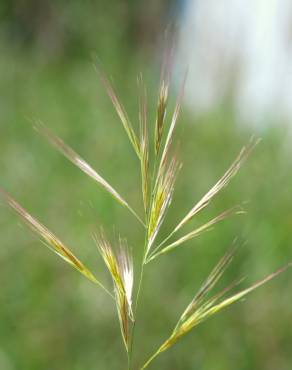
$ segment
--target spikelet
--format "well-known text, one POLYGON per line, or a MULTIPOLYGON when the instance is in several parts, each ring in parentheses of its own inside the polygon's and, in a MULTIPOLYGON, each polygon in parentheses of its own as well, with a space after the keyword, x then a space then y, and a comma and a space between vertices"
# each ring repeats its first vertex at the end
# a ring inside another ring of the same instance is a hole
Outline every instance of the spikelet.
POLYGON ((170 238, 168 237, 153 251, 149 257, 146 262, 147 263, 153 260, 159 256, 166 253, 171 251, 182 244, 194 238, 199 236, 203 233, 209 231, 213 226, 219 222, 224 220, 229 217, 238 214, 242 214, 246 213, 238 206, 236 206, 223 212, 206 223, 185 235, 168 245, 162 248, 163 244, 170 238))
POLYGON ((199 290, 195 296, 182 315, 179 321, 177 326, 182 322, 202 303, 209 292, 213 289, 217 282, 218 282, 233 259, 236 251, 236 247, 234 245, 221 259, 213 269, 205 281, 201 286, 199 290))
POLYGON ((133 273, 133 260, 126 245, 120 238, 118 251, 115 253, 110 243, 105 237, 103 231, 98 235, 94 234, 94 239, 101 255, 111 275, 113 281, 114 287, 116 304, 117 308, 122 336, 126 350, 129 351, 130 341, 130 334, 131 330, 130 325, 130 320, 133 320, 132 303, 133 281, 134 278, 133 273))
POLYGON ((128 247, 126 245, 123 241, 120 240, 120 250, 118 256, 120 271, 121 274, 128 307, 128 313, 131 320, 134 320, 132 308, 132 300, 133 288, 134 278, 133 263, 132 256, 129 251, 128 247))
MULTIPOLYGON (((178 170, 182 166, 179 165, 175 156, 173 158, 168 165, 168 159, 174 131, 180 111, 183 97, 186 78, 186 73, 179 92, 171 122, 159 164, 156 177, 155 184, 152 194, 152 198, 151 207, 148 225, 148 244, 146 249, 145 264, 151 248, 162 224, 168 208, 171 202, 174 188, 174 184, 178 170)), ((167 99, 167 93, 165 93, 164 98, 167 99)), ((163 77, 161 81, 164 81, 163 77)), ((167 86, 167 92, 168 90, 168 84, 167 86)))
POLYGON ((260 139, 254 140, 256 139, 252 138, 251 139, 247 146, 242 148, 242 149, 237 157, 225 173, 219 180, 201 199, 188 213, 179 223, 174 229, 173 233, 177 232, 180 228, 190 221, 195 215, 206 207, 210 202, 222 189, 228 185, 230 181, 236 174, 251 152, 258 143, 260 139))
POLYGON ((251 292, 257 288, 261 286, 283 272, 288 268, 292 266, 290 262, 287 266, 281 268, 275 272, 269 275, 263 279, 258 281, 248 288, 242 290, 234 294, 227 298, 220 300, 236 283, 233 283, 222 291, 217 294, 213 297, 207 300, 199 305, 193 304, 192 305, 181 320, 181 322, 176 329, 174 334, 173 339, 178 339, 183 335, 190 331, 190 330, 210 317, 221 310, 238 301, 251 292))
POLYGON ((128 209, 139 221, 139 222, 143 224, 143 222, 136 213, 117 191, 101 176, 82 158, 71 148, 61 139, 54 134, 47 128, 43 124, 39 123, 34 128, 41 134, 61 153, 70 161, 78 167, 79 169, 90 177, 106 190, 110 195, 122 205, 128 209))
POLYGON ((110 295, 112 294, 98 281, 90 270, 76 257, 74 255, 56 236, 43 225, 32 216, 19 204, 7 193, 4 190, 0 189, 0 193, 3 198, 6 202, 26 223, 32 230, 42 237, 44 241, 46 246, 58 255, 77 270, 84 276, 88 279, 101 287, 105 291, 110 295))
POLYGON ((142 191, 143 201, 145 213, 147 213, 149 201, 149 140, 148 135, 147 112, 147 98, 146 89, 143 82, 142 75, 138 79, 138 83, 140 87, 141 92, 139 102, 139 110, 140 132, 140 161, 141 171, 142 191))
POLYGON ((157 107, 156 119, 155 128, 155 154, 158 155, 160 149, 164 126, 165 126, 165 120, 169 88, 169 81, 168 81, 163 78, 162 77, 160 84, 158 100, 157 107))
POLYGON ((141 370, 145 369, 159 355, 171 347, 186 334, 195 327, 223 309, 238 301, 257 288, 271 280, 292 266, 292 263, 289 264, 255 283, 248 288, 242 290, 226 298, 223 298, 225 294, 235 287, 242 279, 229 285, 229 286, 213 296, 213 297, 207 299, 208 294, 217 283, 232 260, 234 253, 234 249, 226 254, 219 262, 202 285, 198 292, 179 319, 173 331, 169 337, 148 360, 142 367, 141 370))
POLYGON ((187 73, 186 73, 182 83, 180 89, 177 99, 174 111, 169 129, 163 150, 160 161, 159 170, 162 167, 167 159, 171 145, 174 131, 181 108, 184 92, 187 73))
POLYGON ((118 98, 116 94, 112 85, 106 75, 101 70, 101 69, 96 66, 95 66, 102 82, 108 95, 111 100, 114 107, 120 119, 128 137, 134 149, 134 150, 138 157, 140 157, 140 150, 139 141, 124 107, 118 98))
POLYGON ((148 243, 146 253, 146 258, 158 233, 167 211, 171 203, 174 189, 174 185, 177 173, 180 167, 175 156, 174 156, 168 165, 166 162, 165 162, 159 171, 157 177, 152 200, 149 220, 148 231, 148 243))
POLYGON ((169 89, 174 60, 175 42, 174 38, 167 33, 165 35, 164 44, 167 45, 164 51, 163 60, 160 77, 160 84, 158 94, 156 114, 155 128, 154 143, 155 155, 158 156, 161 146, 162 140, 165 124, 169 94, 169 89))

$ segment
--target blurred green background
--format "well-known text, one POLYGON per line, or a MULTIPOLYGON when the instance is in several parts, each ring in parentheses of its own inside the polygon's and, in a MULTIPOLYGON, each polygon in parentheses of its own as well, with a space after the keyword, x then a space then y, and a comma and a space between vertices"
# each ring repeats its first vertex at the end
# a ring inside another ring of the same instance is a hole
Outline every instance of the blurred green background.
MULTIPOLYGON (((0 33, 0 160, 1 186, 7 190, 26 208, 53 231, 104 281, 110 285, 110 280, 90 235, 94 227, 102 224, 109 233, 126 235, 137 259, 141 254, 143 239, 141 226, 106 193, 47 144, 33 129, 32 120, 39 119, 64 139, 110 182, 142 214, 138 164, 116 115, 101 85, 92 63, 92 55, 96 55, 114 83, 134 122, 137 115, 137 74, 143 70, 148 87, 150 110, 149 116, 153 127, 159 75, 159 43, 171 9, 167 1, 136 2, 123 0, 75 1, 2 1, 0 5, 1 20, 0 33)), ((166 337, 204 278, 236 237, 243 246, 223 279, 226 283, 239 276, 246 276, 243 287, 291 260, 292 220, 291 179, 291 154, 287 144, 287 127, 276 122, 261 132, 262 141, 236 178, 192 224, 197 226, 231 205, 246 202, 247 215, 235 217, 220 224, 215 229, 150 265, 146 272, 137 332, 135 363, 140 364, 166 337)), ((7 370, 68 370, 125 369, 125 358, 114 307, 108 298, 43 246, 2 203, 0 214, 0 263, 1 267, 0 320, 0 370, 7 370)), ((203 324, 153 363, 151 369, 238 370, 291 370, 292 275, 289 271, 246 299, 203 324)), ((252 130, 235 125, 233 109, 227 103, 219 109, 197 118, 183 109, 176 134, 183 166, 167 222, 161 233, 166 233, 217 180, 252 134, 252 130)))

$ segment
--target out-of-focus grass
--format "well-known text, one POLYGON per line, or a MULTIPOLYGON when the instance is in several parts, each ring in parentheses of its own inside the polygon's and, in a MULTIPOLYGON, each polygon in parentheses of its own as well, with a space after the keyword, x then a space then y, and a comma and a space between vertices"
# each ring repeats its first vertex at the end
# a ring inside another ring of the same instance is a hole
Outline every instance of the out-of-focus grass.
MULTIPOLYGON (((109 232, 117 231, 126 236, 135 253, 139 254, 142 249, 139 224, 92 181, 75 168, 33 131, 31 120, 40 119, 69 143, 136 207, 142 211, 142 201, 139 197, 138 164, 117 117, 104 92, 88 57, 47 64, 38 54, 15 51, 3 46, 1 51, 0 70, 0 157, 1 185, 8 190, 32 213, 64 240, 103 280, 109 282, 107 275, 90 235, 94 225, 103 224, 109 232)), ((1 269, 0 322, 0 370, 65 369, 76 370, 117 369, 122 368, 123 352, 114 310, 108 298, 41 245, 6 207, 0 207, 0 261, 1 269)), ((292 216, 290 154, 284 146, 286 132, 275 126, 262 133, 263 140, 231 184, 194 223, 202 222, 230 206, 246 201, 247 216, 238 216, 219 225, 212 231, 154 262, 147 268, 137 336, 138 343, 136 361, 142 361, 164 339, 198 286, 235 237, 246 243, 226 275, 226 281, 243 274, 250 283, 291 260, 291 230, 292 216)), ((290 369, 292 358, 290 346, 292 335, 290 327, 292 275, 288 272, 239 304, 198 328, 174 348, 159 359, 154 367, 161 369, 210 369, 215 370, 290 369)), ((184 111, 179 123, 177 133, 180 143, 180 154, 184 164, 170 211, 169 229, 221 175, 253 132, 236 126, 231 112, 226 108, 199 119, 184 111)), ((136 114, 136 72, 138 68, 133 55, 123 55, 120 65, 117 61, 107 66, 132 117, 136 114)), ((153 75, 147 79, 150 86, 150 99, 154 104, 157 72, 153 70, 153 75)), ((146 68, 147 60, 139 68, 146 68)))

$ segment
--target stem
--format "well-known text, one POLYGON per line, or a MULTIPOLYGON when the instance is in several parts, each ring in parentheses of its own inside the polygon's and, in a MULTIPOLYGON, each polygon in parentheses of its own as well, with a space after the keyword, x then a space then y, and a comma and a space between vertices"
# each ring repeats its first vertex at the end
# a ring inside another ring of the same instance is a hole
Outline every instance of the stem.
POLYGON ((128 209, 136 218, 144 227, 145 229, 146 225, 145 224, 134 210, 127 204, 127 206, 126 206, 128 209))
POLYGON ((91 279, 91 281, 97 285, 106 293, 114 300, 115 300, 115 297, 113 295, 102 283, 95 279, 91 279))
POLYGON ((153 354, 146 363, 142 366, 140 370, 142 370, 149 366, 150 363, 160 354, 159 349, 155 354, 154 352, 154 356, 153 354))
MULTIPOLYGON (((146 362, 141 368, 140 370, 142 370, 149 366, 150 363, 160 354, 167 350, 173 343, 171 345, 171 340, 175 339, 174 338, 175 331, 173 331, 169 338, 164 342, 163 343, 158 349, 146 362)), ((176 338, 175 342, 177 340, 176 338)))
POLYGON ((135 302, 134 313, 134 320, 132 329, 131 342, 129 350, 129 360, 130 358, 129 370, 131 366, 133 355, 134 339, 137 319, 137 315, 141 290, 143 281, 144 272, 144 268, 146 263, 147 253, 147 248, 149 240, 148 239, 148 228, 151 210, 151 206, 153 201, 154 177, 156 170, 156 159, 155 161, 152 175, 151 184, 151 201, 150 201, 148 210, 145 210, 145 223, 143 223, 145 226, 145 238, 143 254, 141 264, 140 274, 138 288, 135 302))
POLYGON ((139 299, 142 285, 144 272, 145 261, 145 257, 143 255, 143 259, 142 261, 140 277, 139 282, 137 294, 136 298, 135 307, 135 311, 134 309, 135 315, 135 319, 136 317, 138 307, 139 299))
POLYGON ((152 260, 156 257, 156 254, 163 245, 175 234, 175 230, 173 230, 157 247, 153 250, 147 258, 146 260, 146 264, 152 260))
POLYGON ((129 351, 127 351, 127 370, 130 370, 131 368, 131 359, 129 351))
POLYGON ((137 314, 139 301, 140 295, 143 279, 144 274, 145 258, 145 253, 148 241, 147 235, 147 231, 146 230, 145 242, 144 251, 141 266, 140 276, 139 279, 139 283, 136 297, 134 311, 134 320, 132 330, 131 341, 129 351, 129 359, 128 370, 130 370, 131 365, 133 356, 134 338, 137 318, 137 314))
MULTIPOLYGON (((150 190, 151 194, 151 198, 148 205, 148 209, 145 209, 145 222, 139 219, 139 217, 135 214, 135 215, 144 226, 145 228, 145 238, 143 255, 141 263, 141 267, 138 288, 135 302, 134 313, 133 311, 134 316, 134 320, 132 329, 131 342, 129 347, 128 356, 128 370, 131 370, 131 367, 133 356, 134 339, 137 319, 137 315, 141 290, 143 281, 144 273, 144 268, 146 264, 147 260, 147 247, 149 242, 148 235, 148 230, 151 212, 153 200, 154 200, 154 191, 156 179, 157 163, 157 155, 154 161, 151 179, 150 190)), ((133 213, 135 213, 132 209, 129 210, 133 213)), ((149 363, 153 360, 151 359, 149 363)))
POLYGON ((140 370, 142 370, 149 366, 149 365, 158 355, 166 350, 166 347, 167 341, 163 343, 159 348, 147 361, 141 368, 140 370))

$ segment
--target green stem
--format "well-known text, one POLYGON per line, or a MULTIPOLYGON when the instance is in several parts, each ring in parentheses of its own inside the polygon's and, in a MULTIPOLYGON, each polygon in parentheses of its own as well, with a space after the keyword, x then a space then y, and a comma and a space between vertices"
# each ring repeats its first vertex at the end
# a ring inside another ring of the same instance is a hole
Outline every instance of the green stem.
POLYGON ((173 331, 170 337, 164 342, 163 343, 158 349, 145 363, 140 369, 140 370, 144 370, 147 366, 148 367, 151 362, 160 354, 167 350, 177 339, 174 338, 174 336, 175 332, 173 331))
POLYGON ((160 352, 158 351, 153 355, 149 358, 149 360, 142 366, 140 370, 142 370, 149 366, 150 363, 158 356, 160 352))
POLYGON ((136 218, 144 227, 145 229, 146 227, 146 225, 145 224, 134 210, 127 204, 126 206, 128 209, 136 218))
POLYGON ((100 282, 94 278, 95 279, 90 279, 91 281, 97 285, 106 293, 114 300, 115 300, 115 298, 111 292, 100 282))
POLYGON ((143 256, 141 266, 138 288, 135 302, 134 311, 134 320, 132 329, 131 342, 129 350, 129 370, 132 362, 133 354, 134 340, 137 317, 138 307, 141 290, 143 279, 144 274, 145 258, 145 253, 148 241, 147 240, 147 236, 145 236, 145 243, 143 256))
POLYGON ((146 260, 146 264, 148 263, 155 258, 157 253, 162 246, 175 234, 175 230, 173 230, 159 245, 155 248, 154 249, 147 258, 146 260))
POLYGON ((143 255, 141 263, 141 267, 138 288, 135 302, 134 311, 134 320, 132 329, 131 340, 128 356, 128 370, 131 370, 133 355, 134 339, 137 319, 137 315, 142 285, 143 284, 144 270, 147 258, 147 247, 149 242, 148 237, 148 230, 151 211, 153 201, 154 197, 154 192, 156 176, 157 164, 157 157, 155 157, 152 173, 151 180, 150 190, 151 194, 151 198, 149 202, 148 209, 145 209, 145 222, 142 222, 145 228, 145 238, 143 255))
POLYGON ((127 370, 131 370, 131 360, 129 351, 127 351, 127 370))
POLYGON ((148 367, 153 360, 161 353, 165 350, 165 344, 168 342, 164 342, 166 343, 163 343, 163 345, 161 345, 157 351, 151 356, 141 368, 140 370, 143 370, 148 367))
MULTIPOLYGON (((154 177, 154 175, 152 175, 151 184, 151 200, 149 204, 149 209, 145 211, 145 223, 146 227, 145 234, 143 255, 142 257, 140 274, 138 288, 135 302, 134 313, 134 321, 132 331, 130 349, 130 366, 131 366, 133 355, 134 339, 137 319, 137 315, 138 309, 141 290, 143 281, 144 273, 144 269, 146 262, 147 251, 148 241, 149 243, 148 236, 148 229, 149 221, 151 210, 151 206, 153 199, 154 177)), ((156 160, 155 162, 153 172, 155 172, 156 168, 156 160)))

